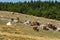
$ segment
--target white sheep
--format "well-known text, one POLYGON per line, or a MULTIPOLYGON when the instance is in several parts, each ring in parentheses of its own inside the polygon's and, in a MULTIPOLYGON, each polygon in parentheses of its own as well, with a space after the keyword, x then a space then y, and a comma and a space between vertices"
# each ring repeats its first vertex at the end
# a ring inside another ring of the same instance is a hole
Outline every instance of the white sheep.
POLYGON ((59 26, 56 31, 60 31, 60 30, 59 26))
POLYGON ((23 23, 23 24, 27 25, 30 24, 30 20, 28 20, 23 23))
POLYGON ((13 20, 13 22, 17 23, 19 21, 17 20, 13 20))
POLYGON ((12 24, 10 21, 5 25, 9 26, 13 25, 12 24))

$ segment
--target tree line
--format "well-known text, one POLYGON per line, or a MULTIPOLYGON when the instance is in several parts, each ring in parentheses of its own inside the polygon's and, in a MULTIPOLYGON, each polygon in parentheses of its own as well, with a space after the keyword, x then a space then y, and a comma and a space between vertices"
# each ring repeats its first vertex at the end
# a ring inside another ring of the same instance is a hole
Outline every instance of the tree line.
POLYGON ((60 20, 60 2, 54 1, 56 2, 52 1, 45 1, 43 2, 39 0, 37 1, 31 1, 33 0, 26 2, 27 1, 23 2, 18 2, 14 3, 10 2, 0 2, 0 10, 5 11, 9 11, 16 12, 24 14, 32 15, 40 17, 44 17, 47 18, 60 20))

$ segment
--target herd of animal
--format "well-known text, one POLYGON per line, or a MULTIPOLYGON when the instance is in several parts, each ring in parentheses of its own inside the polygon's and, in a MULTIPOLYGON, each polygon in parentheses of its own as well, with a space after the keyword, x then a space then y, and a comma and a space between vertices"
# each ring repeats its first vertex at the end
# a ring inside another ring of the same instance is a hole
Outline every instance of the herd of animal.
MULTIPOLYGON (((42 27, 43 30, 50 30, 59 31, 60 33, 60 28, 59 28, 54 25, 50 23, 46 24, 41 24, 40 21, 33 21, 33 22, 29 20, 26 20, 23 22, 20 21, 19 17, 16 17, 16 19, 12 18, 11 17, 10 21, 5 24, 8 26, 12 25, 12 22, 19 23, 23 23, 21 24, 32 26, 33 30, 35 31, 39 31, 39 26, 42 27)), ((14 15, 14 13, 11 14, 14 15)), ((27 19, 27 16, 26 17, 27 19)))

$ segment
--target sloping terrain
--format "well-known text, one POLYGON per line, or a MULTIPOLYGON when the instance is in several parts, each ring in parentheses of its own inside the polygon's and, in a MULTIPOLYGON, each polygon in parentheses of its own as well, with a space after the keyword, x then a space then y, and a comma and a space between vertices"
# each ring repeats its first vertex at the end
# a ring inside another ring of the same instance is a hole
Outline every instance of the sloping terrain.
POLYGON ((36 17, 31 15, 19 14, 18 13, 12 14, 12 12, 2 11, 0 11, 0 40, 60 40, 60 32, 54 31, 47 31, 43 30, 40 28, 39 27, 39 32, 34 31, 31 26, 25 25, 21 23, 14 23, 14 24, 10 26, 6 26, 6 23, 12 18, 14 18, 19 17, 20 19, 20 21, 24 22, 26 20, 37 21, 37 20, 41 22, 43 24, 49 23, 49 22, 56 26, 57 27, 59 27, 60 25, 60 21, 49 19, 41 17, 36 17), (27 15, 27 19, 26 17, 27 15))

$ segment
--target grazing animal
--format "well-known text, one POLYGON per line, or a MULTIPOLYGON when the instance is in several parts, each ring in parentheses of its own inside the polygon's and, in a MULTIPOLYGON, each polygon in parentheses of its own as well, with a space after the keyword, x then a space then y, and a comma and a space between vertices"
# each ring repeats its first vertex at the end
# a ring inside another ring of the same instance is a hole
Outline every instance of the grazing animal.
POLYGON ((17 21, 18 23, 20 19, 19 18, 18 16, 16 20, 19 20, 17 21))
POLYGON ((55 30, 58 28, 51 24, 46 25, 48 26, 48 28, 55 30))
POLYGON ((45 26, 44 25, 43 30, 50 30, 45 26))
POLYGON ((36 22, 31 22, 31 26, 35 26, 36 24, 36 22))
POLYGON ((35 23, 39 26, 40 26, 40 23, 38 22, 35 23))
POLYGON ((60 33, 60 28, 58 27, 56 31, 59 31, 60 33))
POLYGON ((44 30, 56 30, 58 28, 56 27, 55 26, 51 24, 48 24, 44 26, 43 29, 44 30))
POLYGON ((19 21, 19 17, 15 18, 17 19, 11 18, 11 22, 13 22, 18 23, 19 21))
POLYGON ((10 26, 13 24, 10 22, 9 22, 5 25, 10 26))
POLYGON ((40 26, 40 23, 38 22, 31 22, 31 26, 35 26, 33 28, 33 30, 38 31, 39 31, 38 26, 40 26))
POLYGON ((32 24, 30 23, 32 22, 28 20, 26 21, 22 24, 28 25, 32 24))
POLYGON ((34 25, 40 26, 40 23, 38 22, 31 22, 31 26, 36 26, 34 25))
POLYGON ((18 23, 18 20, 14 19, 16 20, 13 20, 13 22, 18 23))
POLYGON ((35 31, 39 31, 38 27, 36 26, 34 26, 33 29, 35 31))
POLYGON ((11 18, 12 23, 14 20, 14 18, 11 18))

